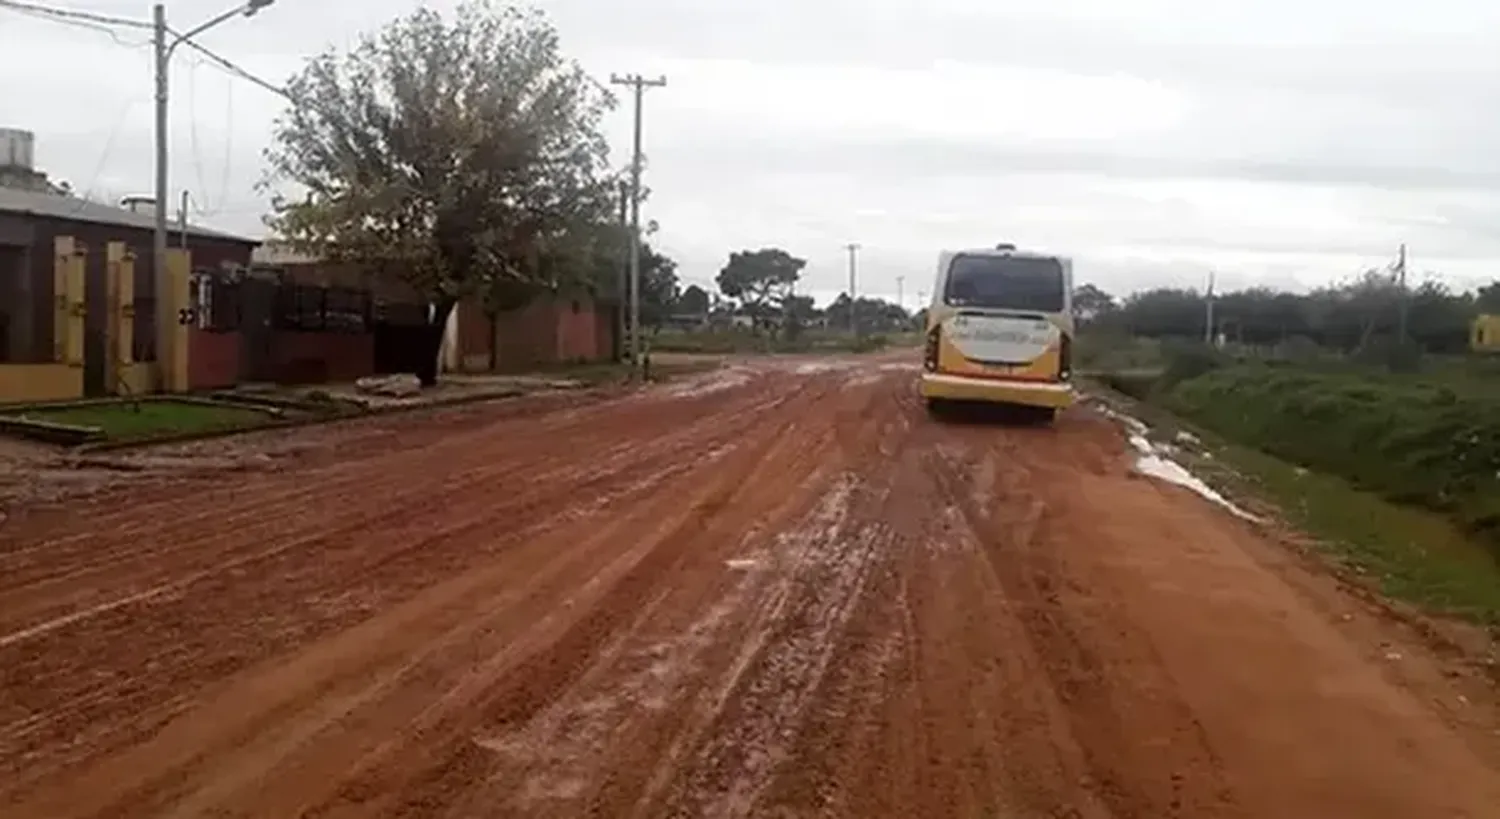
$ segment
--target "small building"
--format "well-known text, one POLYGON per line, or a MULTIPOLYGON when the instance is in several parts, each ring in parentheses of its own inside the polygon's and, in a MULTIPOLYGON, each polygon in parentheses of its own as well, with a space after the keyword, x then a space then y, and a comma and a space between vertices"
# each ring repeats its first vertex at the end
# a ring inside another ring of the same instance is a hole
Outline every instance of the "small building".
POLYGON ((1473 352, 1494 354, 1500 352, 1500 315, 1490 314, 1481 314, 1475 318, 1471 325, 1470 347, 1473 352))
MULTIPOLYGON (((156 316, 152 253, 154 218, 150 211, 130 210, 93 202, 39 187, 0 187, 0 402, 55 400, 106 395, 122 391, 158 389, 156 316), (131 326, 128 354, 111 361, 109 279, 106 247, 124 248, 124 259, 133 259, 131 301, 122 309, 131 326), (65 361, 55 328, 69 312, 82 318, 81 349, 76 359, 65 361), (65 280, 60 248, 65 246, 83 270, 77 293, 61 293, 58 285, 65 280), (59 313, 59 296, 77 300, 59 313)), ((196 268, 247 267, 258 240, 191 225, 173 230, 172 245, 187 249, 196 268)), ((6 176, 18 179, 26 168, 7 167, 6 176)))
MULTIPOLYGON (((565 364, 610 360, 618 354, 615 338, 615 305, 583 295, 547 295, 520 309, 491 315, 475 299, 466 299, 453 310, 443 334, 440 369, 463 373, 516 372, 565 364)), ((428 309, 424 298, 391 271, 373 272, 359 265, 316 259, 301 254, 274 240, 256 250, 256 271, 277 271, 285 287, 321 288, 348 301, 363 292, 371 318, 372 344, 366 351, 350 338, 343 344, 291 338, 306 360, 320 355, 328 360, 325 370, 341 379, 363 366, 377 373, 414 371, 411 353, 426 348, 422 340, 428 309)), ((308 302, 316 296, 310 290, 306 296, 292 301, 308 302)))
POLYGON ((461 301, 450 318, 444 343, 443 364, 444 370, 467 373, 490 372, 517 372, 566 364, 588 363, 612 360, 620 354, 616 339, 617 307, 611 302, 583 295, 551 294, 537 299, 521 309, 490 315, 474 300, 461 301))

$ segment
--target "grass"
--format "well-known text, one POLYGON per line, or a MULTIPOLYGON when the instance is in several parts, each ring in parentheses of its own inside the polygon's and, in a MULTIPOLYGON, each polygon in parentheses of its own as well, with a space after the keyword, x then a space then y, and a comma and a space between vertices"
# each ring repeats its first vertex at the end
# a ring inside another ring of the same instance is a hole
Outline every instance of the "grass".
POLYGON ((1252 482, 1257 492, 1276 504, 1293 524, 1318 539, 1318 547, 1335 562, 1372 582, 1386 596, 1412 603, 1428 611, 1458 617, 1492 627, 1500 626, 1500 566, 1455 523, 1436 513, 1391 502, 1336 477, 1302 469, 1255 450, 1229 444, 1218 449, 1218 457, 1252 482))
POLYGON ((1246 445, 1229 440, 1215 431, 1186 423, 1158 403, 1140 402, 1133 408, 1138 417, 1168 434, 1184 427, 1199 437, 1212 457, 1196 457, 1186 464, 1197 474, 1231 496, 1253 495, 1275 506, 1291 525, 1311 536, 1316 554, 1365 582, 1389 598, 1409 603, 1429 612, 1475 622, 1493 629, 1500 627, 1500 565, 1487 552, 1486 547, 1460 525, 1442 514, 1389 500, 1338 477, 1303 468, 1246 445))
POLYGON ((1333 475, 1394 502, 1416 506, 1447 516, 1488 546, 1500 562, 1500 396, 1458 389, 1440 382, 1415 381, 1405 377, 1312 372, 1300 368, 1241 365, 1217 368, 1157 389, 1164 406, 1232 440, 1324 474, 1333 475))
POLYGON ((108 440, 115 441, 147 439, 168 435, 203 433, 262 426, 273 420, 272 414, 247 408, 164 400, 150 400, 137 403, 115 402, 70 406, 35 408, 12 413, 11 417, 79 427, 99 428, 108 440))

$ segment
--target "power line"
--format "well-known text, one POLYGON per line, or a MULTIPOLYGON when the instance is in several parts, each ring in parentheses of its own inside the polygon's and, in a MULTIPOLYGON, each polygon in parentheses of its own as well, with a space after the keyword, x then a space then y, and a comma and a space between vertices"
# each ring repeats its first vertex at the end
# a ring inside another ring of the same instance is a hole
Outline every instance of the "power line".
POLYGON ((0 7, 74 23, 92 23, 98 26, 112 26, 149 30, 153 27, 148 22, 50 6, 46 6, 17 0, 0 0, 0 7))
POLYGON ((197 51, 217 66, 238 77, 257 85, 266 90, 279 95, 294 103, 298 102, 290 92, 254 74, 226 58, 191 40, 183 40, 182 45, 197 51))
POLYGON ((34 18, 81 28, 104 34, 123 47, 140 48, 151 45, 149 40, 130 41, 121 37, 112 27, 126 26, 136 28, 142 27, 139 21, 132 21, 84 12, 80 12, 6 0, 0 0, 0 9, 7 9, 34 18))
MULTIPOLYGON (((145 21, 13 0, 0 0, 0 9, 8 9, 40 18, 87 28, 108 34, 121 44, 130 47, 150 45, 150 41, 132 42, 121 40, 109 27, 120 27, 150 31, 153 27, 152 23, 145 21)), ((218 67, 236 76, 289 99, 291 95, 284 89, 264 79, 191 39, 184 39, 181 44, 198 52, 206 57, 218 67)), ((172 34, 180 36, 178 32, 172 30, 172 34)))

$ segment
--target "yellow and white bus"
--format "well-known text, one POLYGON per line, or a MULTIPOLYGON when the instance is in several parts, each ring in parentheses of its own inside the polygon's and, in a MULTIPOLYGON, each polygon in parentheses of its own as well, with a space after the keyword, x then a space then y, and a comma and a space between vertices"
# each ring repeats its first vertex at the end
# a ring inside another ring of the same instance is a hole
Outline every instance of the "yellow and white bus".
POLYGON ((1073 401, 1071 358, 1074 332, 1071 259, 1053 255, 1019 250, 1012 244, 1000 244, 993 248, 941 252, 927 320, 924 365, 919 390, 934 415, 955 403, 979 402, 1027 407, 1040 420, 1049 420, 1073 401))

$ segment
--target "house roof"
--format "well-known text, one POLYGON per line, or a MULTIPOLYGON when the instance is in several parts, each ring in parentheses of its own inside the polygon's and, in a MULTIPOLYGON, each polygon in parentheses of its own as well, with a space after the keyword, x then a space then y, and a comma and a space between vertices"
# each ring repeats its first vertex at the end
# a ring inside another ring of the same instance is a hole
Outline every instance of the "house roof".
MULTIPOLYGON (((50 193, 0 187, 0 213, 5 213, 131 228, 151 231, 155 226, 155 217, 149 213, 139 213, 74 197, 50 193)), ((259 240, 190 224, 186 230, 190 236, 259 245, 259 240)), ((181 229, 174 223, 170 226, 172 230, 180 235, 181 229)))

